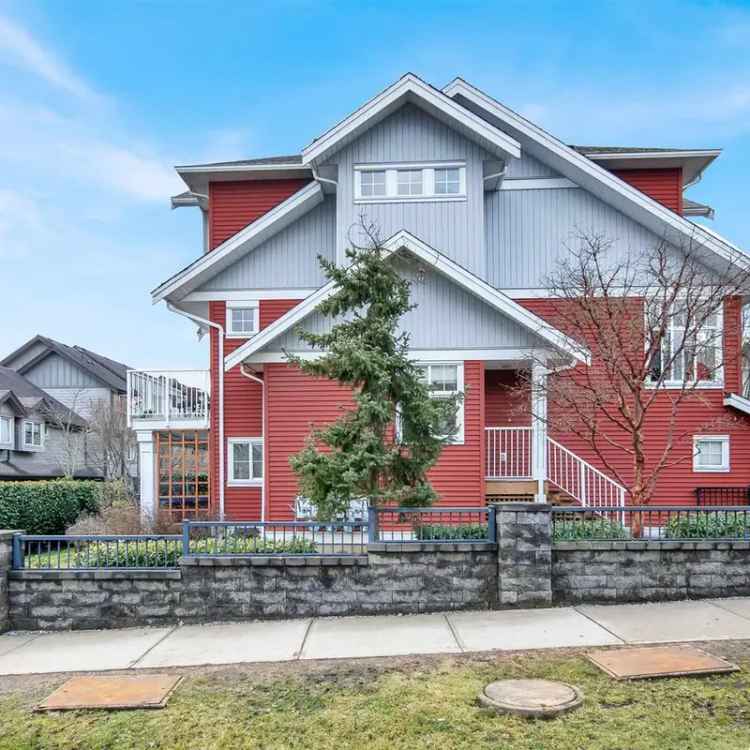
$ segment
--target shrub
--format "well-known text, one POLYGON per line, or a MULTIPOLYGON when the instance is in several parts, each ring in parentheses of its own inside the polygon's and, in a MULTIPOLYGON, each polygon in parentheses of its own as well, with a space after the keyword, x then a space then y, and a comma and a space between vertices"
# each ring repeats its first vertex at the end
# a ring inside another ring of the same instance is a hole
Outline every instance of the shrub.
POLYGON ((590 519, 555 521, 553 528, 553 541, 571 541, 591 539, 612 540, 630 539, 630 533, 628 529, 618 522, 613 521, 603 518, 599 519, 590 519))
POLYGON ((745 513, 729 512, 721 512, 709 514, 692 514, 682 517, 674 517, 668 520, 665 529, 665 537, 675 539, 726 538, 745 538, 750 536, 750 520, 745 513))
POLYGON ((16 482, 0 482, 0 528, 20 529, 29 534, 60 534, 83 513, 97 513, 99 508, 101 484, 93 481, 61 480, 16 482))
POLYGON ((427 524, 414 527, 415 538, 422 541, 469 540, 487 540, 488 529, 487 525, 477 524, 467 524, 463 525, 459 524, 451 525, 447 524, 443 525, 439 524, 427 524))

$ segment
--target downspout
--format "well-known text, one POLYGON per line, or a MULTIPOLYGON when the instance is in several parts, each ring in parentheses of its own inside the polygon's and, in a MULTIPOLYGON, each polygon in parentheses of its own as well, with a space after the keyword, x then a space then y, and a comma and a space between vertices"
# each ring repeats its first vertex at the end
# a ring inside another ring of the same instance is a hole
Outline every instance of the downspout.
POLYGON ((328 183, 332 185, 336 188, 338 187, 338 182, 334 180, 327 178, 321 177, 317 171, 317 167, 313 164, 311 167, 313 177, 316 181, 328 183))
POLYGON ((219 407, 218 420, 219 434, 218 438, 219 442, 219 510, 220 520, 224 520, 225 472, 224 449, 224 353, 224 328, 219 324, 175 307, 172 303, 167 302, 167 308, 171 311, 181 315, 203 326, 213 328, 218 331, 218 369, 219 373, 218 394, 219 407))
POLYGON ((266 493, 267 471, 267 426, 266 403, 266 383, 265 379, 259 377, 250 371, 246 364, 242 363, 240 366, 240 371, 242 375, 250 380, 260 384, 262 400, 261 407, 263 442, 263 481, 261 487, 261 522, 265 522, 266 516, 266 493))

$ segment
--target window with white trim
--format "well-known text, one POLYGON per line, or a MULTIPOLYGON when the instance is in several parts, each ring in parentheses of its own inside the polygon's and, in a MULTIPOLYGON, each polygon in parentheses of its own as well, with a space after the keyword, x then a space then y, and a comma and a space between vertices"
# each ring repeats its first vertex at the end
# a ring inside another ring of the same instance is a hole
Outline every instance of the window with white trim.
POLYGON ((24 420, 22 427, 23 431, 23 441, 24 447, 31 448, 42 448, 44 444, 44 423, 30 420, 24 420))
POLYGON ((263 438, 229 438, 228 443, 228 485, 261 485, 263 477, 263 438))
MULTIPOLYGON (((423 374, 423 378, 432 398, 445 399, 453 398, 458 394, 463 394, 464 387, 463 376, 463 363, 431 363, 418 366, 423 374)), ((454 420, 444 425, 444 429, 440 429, 440 434, 445 435, 452 434, 452 443, 464 443, 464 413, 463 398, 458 403, 454 420)))
POLYGON ((728 435, 698 435, 693 438, 693 472, 728 472, 730 468, 730 440, 728 435))
POLYGON ((13 428, 13 418, 6 416, 0 416, 0 445, 5 446, 12 445, 14 441, 13 428))
POLYGON ((451 201, 466 199, 466 167, 463 162, 445 163, 438 162, 419 164, 395 164, 355 165, 354 170, 354 194, 355 202, 451 201))
POLYGON ((259 306, 257 301, 235 302, 230 302, 227 302, 227 335, 230 337, 250 337, 256 334, 259 329, 259 306))
MULTIPOLYGON (((722 350, 723 338, 723 317, 721 307, 716 312, 706 317, 704 325, 696 332, 693 325, 690 333, 686 334, 687 318, 686 310, 677 309, 669 315, 668 324, 661 340, 661 348, 652 357, 649 368, 650 372, 649 382, 653 384, 660 382, 666 387, 680 387, 685 383, 694 383, 703 387, 721 387, 723 383, 722 350), (686 335, 690 336, 692 340, 686 341, 686 335)), ((662 320, 656 320, 651 322, 647 320, 647 331, 653 331, 652 336, 658 336, 662 320)))

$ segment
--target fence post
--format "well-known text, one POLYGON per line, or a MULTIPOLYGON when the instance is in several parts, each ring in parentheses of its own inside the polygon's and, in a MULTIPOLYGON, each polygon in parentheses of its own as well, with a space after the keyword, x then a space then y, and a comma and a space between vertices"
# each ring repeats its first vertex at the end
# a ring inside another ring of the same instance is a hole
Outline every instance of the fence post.
POLYGON ((378 541, 378 515, 376 506, 368 505, 368 543, 374 543, 378 541))
POLYGON ((189 554, 190 530, 190 521, 185 518, 182 522, 182 551, 183 557, 187 557, 189 554))
POLYGON ((488 518, 487 541, 490 542, 496 542, 497 538, 496 515, 497 509, 495 505, 488 505, 488 518))
POLYGON ((24 566, 24 560, 22 539, 22 535, 19 533, 14 533, 12 540, 12 569, 22 569, 24 566))

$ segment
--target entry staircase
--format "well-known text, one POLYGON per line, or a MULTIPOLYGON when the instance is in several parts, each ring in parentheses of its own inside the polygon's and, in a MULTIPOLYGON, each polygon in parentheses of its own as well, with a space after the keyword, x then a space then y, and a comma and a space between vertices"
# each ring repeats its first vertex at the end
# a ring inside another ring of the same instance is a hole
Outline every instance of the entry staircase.
MULTIPOLYGON (((575 504, 583 507, 600 508, 624 506, 626 491, 624 487, 554 439, 546 437, 546 490, 549 501, 555 504, 575 504)), ((488 497, 499 500, 528 499, 536 493, 536 483, 533 478, 533 431, 531 427, 486 427, 486 479, 488 497)))

